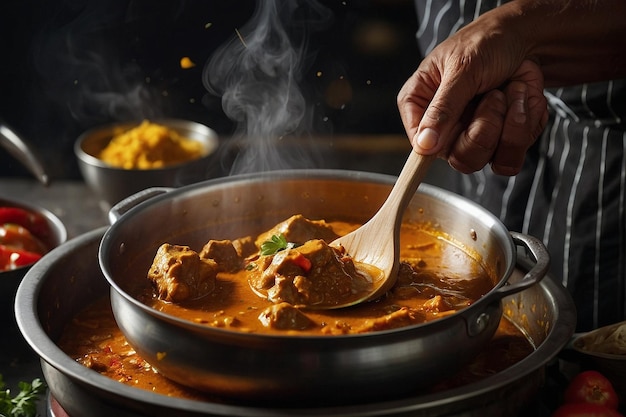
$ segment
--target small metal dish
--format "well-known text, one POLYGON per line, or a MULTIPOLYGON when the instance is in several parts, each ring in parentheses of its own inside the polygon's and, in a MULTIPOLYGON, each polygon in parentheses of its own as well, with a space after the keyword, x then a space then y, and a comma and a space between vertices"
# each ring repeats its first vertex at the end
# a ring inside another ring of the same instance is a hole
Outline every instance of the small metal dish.
MULTIPOLYGON (((67 231, 64 225, 60 219, 48 210, 38 206, 17 199, 0 196, 0 207, 15 207, 23 209, 40 216, 45 220, 47 226, 48 232, 45 236, 38 236, 49 250, 51 250, 59 246, 67 240, 67 231)), ((23 278, 33 265, 33 264, 14 269, 5 271, 0 271, 0 314, 7 315, 13 315, 13 308, 16 291, 23 278)))
POLYGON ((621 322, 599 328, 585 333, 576 333, 568 347, 577 353, 579 363, 582 369, 591 369, 596 370, 608 378, 611 382, 621 398, 626 398, 626 346, 620 351, 617 347, 608 351, 606 349, 607 338, 612 339, 616 338, 616 330, 621 329, 620 334, 626 335, 626 321, 621 322))
POLYGON ((176 119, 158 119, 151 121, 174 130, 184 137, 204 143, 205 153, 199 158, 184 163, 171 165, 157 169, 124 169, 112 166, 102 161, 97 156, 107 145, 114 135, 122 131, 131 129, 139 125, 142 121, 109 124, 91 129, 82 134, 75 143, 74 150, 80 171, 86 183, 102 201, 105 210, 127 197, 146 188, 156 186, 177 187, 208 179, 210 170, 209 160, 219 145, 216 132, 206 126, 196 122, 176 119))

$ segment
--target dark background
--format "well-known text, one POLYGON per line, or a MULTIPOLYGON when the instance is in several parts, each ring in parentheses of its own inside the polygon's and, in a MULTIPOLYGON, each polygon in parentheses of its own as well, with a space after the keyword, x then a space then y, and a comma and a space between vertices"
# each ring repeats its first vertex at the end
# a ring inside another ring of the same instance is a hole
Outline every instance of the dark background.
MULTIPOLYGON (((0 86, 0 120, 12 128, 31 144, 42 160, 51 178, 80 178, 72 148, 77 137, 87 129, 110 121, 129 120, 162 116, 194 120, 210 126, 223 138, 233 133, 234 125, 222 112, 220 98, 208 92, 202 81, 202 70, 212 53, 248 21, 255 9, 255 2, 250 0, 132 0, 4 0, 0 17, 1 43, 0 86), (188 56, 197 66, 187 69, 180 68, 180 58, 188 56)), ((403 133, 395 102, 398 91, 420 60, 415 41, 416 19, 411 1, 322 0, 322 4, 332 10, 333 20, 328 27, 313 34, 309 48, 314 57, 302 77, 315 103, 319 134, 340 136, 347 134, 366 135, 403 133)), ((0 176, 31 176, 22 165, 0 147, 0 176)))

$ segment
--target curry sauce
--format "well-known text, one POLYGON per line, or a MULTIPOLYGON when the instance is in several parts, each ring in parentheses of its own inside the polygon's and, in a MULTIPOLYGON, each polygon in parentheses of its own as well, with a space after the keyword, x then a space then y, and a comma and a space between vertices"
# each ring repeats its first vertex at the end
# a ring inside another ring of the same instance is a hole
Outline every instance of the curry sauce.
MULTIPOLYGON (((179 246, 168 258, 156 257, 150 274, 157 268, 163 276, 161 287, 145 286, 143 293, 131 294, 144 303, 159 311, 203 325, 244 332, 313 335, 353 334, 392 329, 426 322, 444 317, 470 305, 492 289, 497 281, 472 253, 441 234, 421 225, 405 223, 401 227, 401 263, 397 281, 392 290, 377 300, 345 308, 329 310, 318 310, 296 305, 291 299, 301 300, 292 293, 301 291, 295 283, 276 298, 261 296, 251 288, 250 281, 271 271, 273 281, 284 283, 290 274, 294 283, 308 273, 297 265, 290 264, 286 267, 271 268, 276 259, 264 260, 258 254, 259 248, 271 233, 285 233, 288 241, 307 242, 319 236, 330 241, 355 229, 359 225, 342 222, 311 221, 295 216, 259 236, 241 238, 239 242, 234 242, 236 247, 253 246, 242 250, 242 264, 237 268, 232 268, 232 256, 217 256, 217 260, 210 259, 216 270, 209 283, 199 278, 205 265, 194 267, 205 258, 206 246, 194 260, 190 254, 194 250, 179 246), (175 283, 178 275, 192 277, 193 283, 175 283), (197 296, 187 287, 193 284, 197 287, 197 296), (228 263, 228 267, 220 269, 219 264, 228 263), (264 271, 257 271, 259 264, 263 264, 264 271), (176 296, 181 291, 186 297, 176 296)), ((332 256, 326 246, 314 253, 296 247, 292 262, 296 263, 304 252, 312 270, 323 270, 306 285, 308 293, 320 281, 318 292, 336 292, 335 288, 348 286, 344 282, 349 262, 345 254, 337 254, 342 258, 333 263, 327 260, 332 256), (338 272, 341 286, 322 276, 338 272), (324 258, 324 263, 317 267, 316 258, 324 258)), ((314 294, 317 298, 330 296, 314 294)))
MULTIPOLYGON (((115 321, 108 297, 102 297, 75 316, 65 329, 58 343, 59 347, 68 355, 84 366, 125 385, 167 396, 220 403, 226 403, 230 400, 177 384, 158 373, 149 363, 142 359, 128 343, 115 321)), ((415 391, 416 395, 447 390, 476 382, 502 371, 518 362, 533 352, 533 346, 518 327, 504 316, 493 338, 476 357, 453 376, 425 390, 421 388, 415 391)))

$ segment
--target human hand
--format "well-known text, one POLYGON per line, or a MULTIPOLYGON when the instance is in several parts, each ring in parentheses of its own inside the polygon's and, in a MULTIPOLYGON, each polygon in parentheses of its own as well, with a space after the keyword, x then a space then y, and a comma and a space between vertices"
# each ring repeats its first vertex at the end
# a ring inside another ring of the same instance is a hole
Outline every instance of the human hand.
POLYGON ((436 154, 446 159, 453 168, 465 173, 470 173, 481 169, 490 162, 494 172, 504 175, 515 175, 520 171, 527 150, 536 140, 547 123, 547 101, 543 94, 543 76, 536 62, 523 58, 523 52, 516 50, 515 40, 502 36, 494 41, 494 37, 483 35, 491 32, 475 22, 441 44, 425 58, 411 78, 405 83, 398 96, 398 105, 403 123, 415 151, 421 154, 436 154))

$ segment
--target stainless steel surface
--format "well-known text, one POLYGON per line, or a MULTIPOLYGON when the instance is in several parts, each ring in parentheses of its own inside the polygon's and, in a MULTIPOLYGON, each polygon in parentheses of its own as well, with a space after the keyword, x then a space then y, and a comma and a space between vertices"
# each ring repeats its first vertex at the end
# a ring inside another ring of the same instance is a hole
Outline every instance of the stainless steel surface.
POLYGON ((4 148, 19 161, 44 185, 48 185, 49 179, 44 167, 38 156, 33 149, 24 139, 8 126, 0 122, 0 146, 4 148))
MULTIPOLYGON (((476 252, 482 261, 492 269, 499 280, 491 292, 461 312, 426 324, 357 336, 311 337, 273 336, 241 333, 199 325, 158 312, 137 301, 126 291, 137 282, 131 278, 144 279, 157 249, 163 242, 182 242, 192 247, 202 247, 208 238, 223 239, 258 233, 296 213, 315 218, 365 221, 373 215, 389 193, 394 177, 358 172, 313 170, 309 171, 287 171, 217 180, 180 188, 141 203, 119 218, 105 233, 99 255, 102 270, 112 286, 111 301, 120 327, 133 347, 163 374, 181 383, 222 395, 256 400, 265 399, 317 402, 330 398, 342 402, 396 396, 450 374, 481 350, 496 330, 501 314, 501 298, 523 288, 506 283, 515 266, 516 247, 510 234, 499 220, 477 205, 439 188, 424 185, 409 205, 404 221, 424 222, 452 237, 462 246, 476 252), (342 392, 342 398, 337 400, 336 392, 342 392), (165 359, 156 359, 166 351, 165 359)), ((546 260, 540 259, 542 274, 531 273, 533 281, 521 285, 534 283, 545 274, 546 260)), ((536 250, 535 257, 546 258, 548 253, 536 250)), ((535 250, 543 245, 534 241, 535 250)))
POLYGON ((186 163, 173 165, 158 169, 142 170, 138 169, 130 170, 112 167, 96 157, 99 153, 108 143, 114 135, 137 126, 141 122, 131 123, 118 123, 95 128, 84 133, 76 141, 74 149, 80 171, 85 181, 101 199, 105 207, 109 207, 123 199, 145 188, 156 186, 179 186, 188 184, 209 178, 206 173, 209 161, 218 146, 217 134, 211 129, 201 124, 191 121, 172 119, 153 120, 167 126, 185 137, 202 142, 205 147, 205 154, 200 158, 186 163))
MULTIPOLYGON (((356 416, 385 416, 480 417, 488 415, 518 415, 525 406, 532 402, 543 382, 545 365, 553 359, 574 333, 575 311, 570 295, 550 277, 518 294, 503 299, 503 312, 531 336, 537 347, 536 351, 516 365, 476 383, 437 393, 421 393, 417 388, 413 393, 395 401, 382 401, 376 394, 359 404, 331 407, 298 407, 286 408, 276 403, 263 405, 194 401, 163 396, 121 384, 79 364, 61 351, 55 343, 67 321, 83 307, 98 297, 106 296, 109 288, 95 259, 100 241, 105 228, 78 237, 59 248, 29 272, 18 293, 17 310, 20 326, 29 344, 42 359, 42 368, 53 395, 71 416, 202 416, 356 416)), ((511 276, 512 284, 522 280, 530 264, 520 255, 517 268, 511 276)), ((379 386, 380 381, 370 378, 371 386, 379 386)), ((531 416, 543 415, 530 411, 531 416)))

